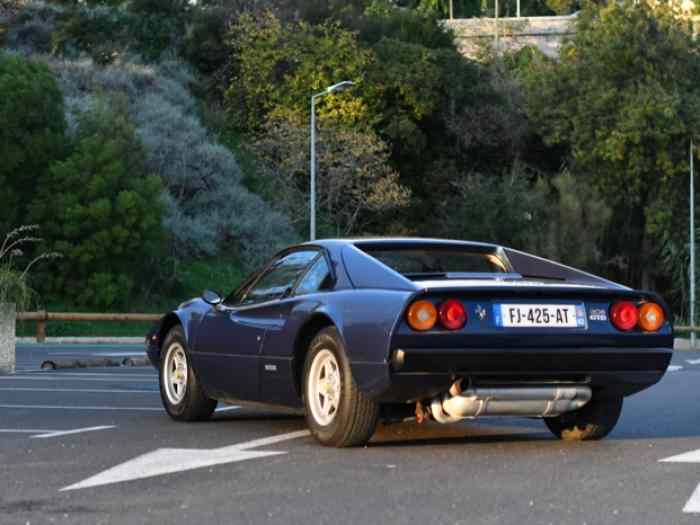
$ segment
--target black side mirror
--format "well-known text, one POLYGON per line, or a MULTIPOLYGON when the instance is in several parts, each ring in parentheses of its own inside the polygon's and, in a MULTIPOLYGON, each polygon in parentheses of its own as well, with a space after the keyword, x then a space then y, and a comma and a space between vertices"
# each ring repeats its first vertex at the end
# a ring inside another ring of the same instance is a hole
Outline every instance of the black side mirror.
POLYGON ((223 299, 217 292, 210 290, 205 290, 202 294, 202 299, 207 303, 213 306, 216 306, 222 303, 223 299))

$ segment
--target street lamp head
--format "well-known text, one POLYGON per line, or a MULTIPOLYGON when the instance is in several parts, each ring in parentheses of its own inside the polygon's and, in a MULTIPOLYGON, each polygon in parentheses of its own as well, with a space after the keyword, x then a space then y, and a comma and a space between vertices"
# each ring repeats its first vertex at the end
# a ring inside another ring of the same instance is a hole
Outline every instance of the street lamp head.
POLYGON ((325 94, 329 94, 331 93, 343 91, 348 89, 354 85, 354 81, 343 81, 330 86, 326 89, 325 94))

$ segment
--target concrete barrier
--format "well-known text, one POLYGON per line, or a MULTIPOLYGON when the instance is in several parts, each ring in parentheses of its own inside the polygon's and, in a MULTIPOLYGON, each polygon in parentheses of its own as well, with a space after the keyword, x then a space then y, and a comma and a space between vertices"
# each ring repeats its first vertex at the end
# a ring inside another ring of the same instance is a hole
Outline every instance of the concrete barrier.
POLYGON ((11 303, 0 303, 0 375, 5 374, 10 374, 14 373, 16 360, 15 341, 15 321, 16 311, 15 304, 11 303))

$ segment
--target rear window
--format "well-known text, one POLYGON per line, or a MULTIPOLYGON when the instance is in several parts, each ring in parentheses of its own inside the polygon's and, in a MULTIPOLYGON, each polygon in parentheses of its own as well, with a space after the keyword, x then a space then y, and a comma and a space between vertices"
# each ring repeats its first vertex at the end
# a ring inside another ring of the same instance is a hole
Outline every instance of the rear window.
POLYGON ((510 272, 509 266, 504 257, 494 250, 471 249, 462 247, 429 246, 425 247, 391 247, 364 245, 358 245, 358 247, 394 270, 408 277, 427 277, 451 274, 497 274, 510 272))

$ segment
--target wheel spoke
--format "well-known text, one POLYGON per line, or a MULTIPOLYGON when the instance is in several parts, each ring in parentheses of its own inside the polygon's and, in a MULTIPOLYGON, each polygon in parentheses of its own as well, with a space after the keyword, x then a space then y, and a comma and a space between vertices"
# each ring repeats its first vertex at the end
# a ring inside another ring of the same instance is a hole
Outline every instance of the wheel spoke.
POLYGON ((188 368, 187 359, 183 347, 178 343, 173 343, 169 348, 166 354, 164 366, 164 385, 168 400, 173 404, 179 404, 184 398, 186 394, 188 375, 188 368))
POLYGON ((326 348, 317 353, 312 362, 307 381, 307 388, 310 411, 316 421, 323 426, 330 424, 333 420, 340 404, 340 372, 337 360, 333 353, 326 348))

